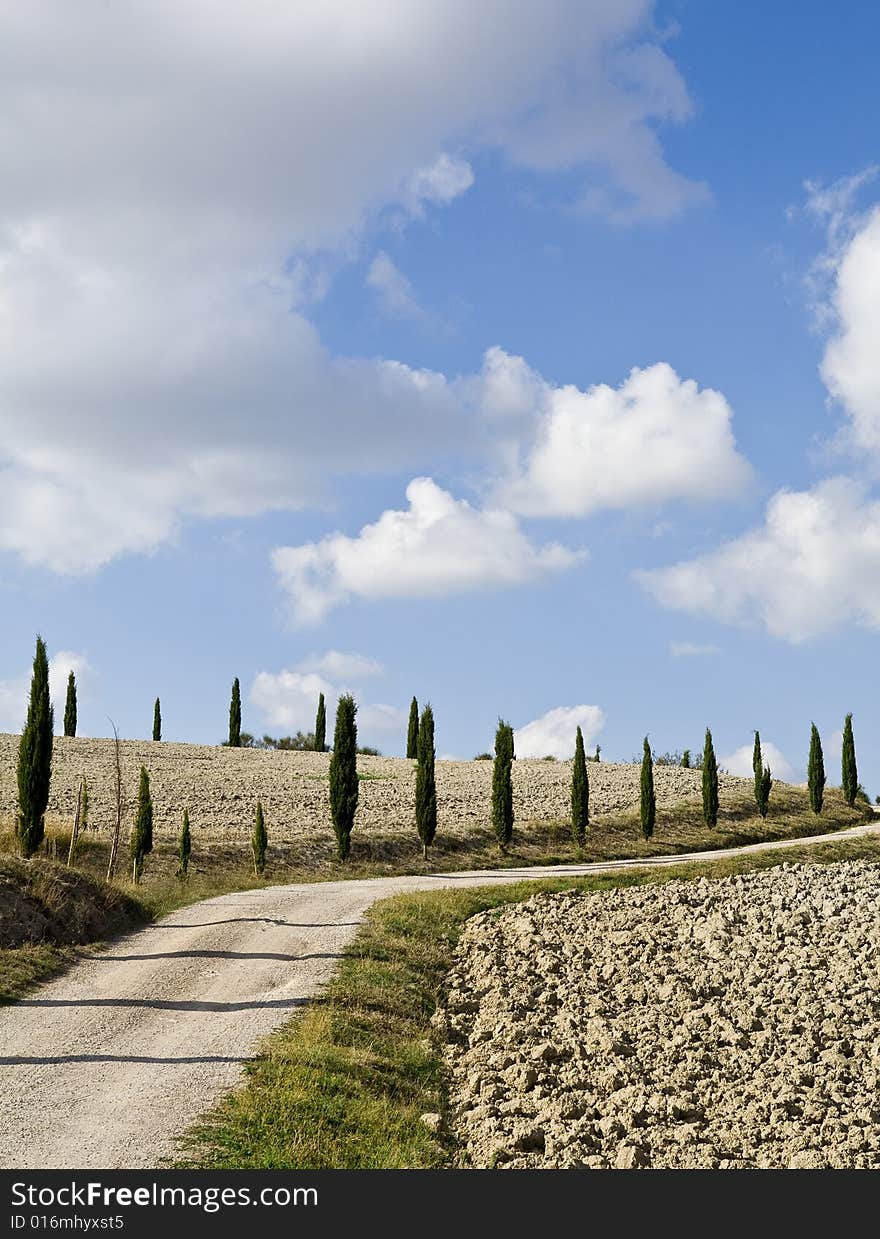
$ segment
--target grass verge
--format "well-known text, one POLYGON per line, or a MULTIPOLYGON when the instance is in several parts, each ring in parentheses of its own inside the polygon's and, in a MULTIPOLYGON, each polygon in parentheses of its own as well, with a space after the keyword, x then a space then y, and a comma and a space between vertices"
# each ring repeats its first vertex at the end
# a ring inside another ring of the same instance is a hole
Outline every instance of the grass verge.
POLYGON ((869 837, 810 845, 722 861, 684 863, 665 870, 637 870, 615 875, 523 882, 511 886, 467 889, 397 896, 374 905, 361 932, 343 960, 323 998, 267 1040, 262 1055, 248 1066, 247 1085, 227 1098, 190 1134, 184 1166, 220 1169, 316 1168, 428 1168, 452 1165, 455 1151, 445 1136, 433 1133, 420 1119, 424 1113, 443 1113, 445 1098, 440 1049, 431 1036, 430 1021, 465 920, 480 911, 522 900, 540 891, 578 889, 590 891, 705 876, 714 878, 800 861, 823 863, 862 857, 880 863, 880 840, 869 837))

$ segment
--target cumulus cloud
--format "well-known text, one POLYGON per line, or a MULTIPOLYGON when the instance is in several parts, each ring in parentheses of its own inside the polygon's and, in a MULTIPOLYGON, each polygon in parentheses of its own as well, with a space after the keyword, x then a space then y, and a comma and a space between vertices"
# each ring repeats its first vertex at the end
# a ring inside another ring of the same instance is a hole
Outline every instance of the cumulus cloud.
MULTIPOLYGON (((81 705, 84 689, 87 694, 92 668, 85 654, 69 651, 60 651, 49 659, 49 675, 50 695, 54 709, 57 732, 63 715, 69 672, 73 671, 77 680, 78 700, 81 705)), ((0 729, 13 732, 20 731, 27 715, 32 669, 26 668, 16 675, 0 682, 0 729)))
POLYGON ((299 730, 306 732, 313 731, 319 695, 323 692, 328 709, 335 700, 334 689, 328 680, 316 673, 304 672, 293 669, 284 669, 278 672, 260 671, 254 678, 249 694, 250 700, 269 726, 276 727, 292 733, 299 730))
MULTIPOLYGON (((312 655, 293 666, 276 672, 263 671, 254 676, 249 695, 250 701, 268 726, 289 734, 299 731, 308 732, 313 731, 319 695, 324 694, 328 717, 328 730, 332 736, 333 715, 339 695, 351 689, 356 682, 381 675, 384 669, 379 662, 359 654, 347 654, 332 650, 322 655, 312 655)), ((359 702, 358 720, 360 737, 368 741, 371 736, 381 737, 404 733, 407 713, 402 709, 386 703, 359 702)))
POLYGON ((836 326, 833 334, 826 347, 821 365, 821 375, 831 395, 840 402, 848 416, 852 442, 860 452, 869 452, 875 472, 880 466, 880 353, 876 344, 880 335, 880 300, 877 296, 877 288, 880 283, 880 205, 872 210, 860 228, 844 247, 835 264, 835 276, 831 300, 836 326))
MULTIPOLYGON (((795 782, 799 774, 778 747, 770 741, 765 741, 762 736, 761 745, 764 764, 770 767, 774 780, 790 783, 795 782)), ((754 740, 730 754, 719 759, 719 765, 731 774, 749 778, 753 776, 753 752, 754 740)))
MULTIPOLYGON (((635 368, 617 389, 602 383, 583 391, 573 386, 554 388, 531 376, 531 391, 540 390, 540 403, 531 443, 523 449, 521 464, 498 487, 497 498, 519 514, 534 516, 582 516, 599 509, 661 503, 670 499, 713 500, 734 495, 749 482, 752 470, 736 450, 731 424, 732 412, 723 395, 710 388, 700 389, 694 380, 681 380, 669 364, 659 363, 644 369, 635 368)), ((522 359, 513 358, 507 383, 500 382, 501 361, 497 355, 493 359, 492 388, 508 394, 508 403, 515 408, 526 385, 522 359)))
POLYGON ((320 655, 310 655, 298 663, 299 670, 326 675, 335 681, 354 682, 384 674, 384 666, 376 660, 360 654, 330 650, 320 655))
POLYGON ((863 491, 848 478, 830 478, 807 492, 780 491, 769 501, 764 524, 706 555, 658 570, 637 572, 635 576, 662 606, 709 616, 727 623, 762 625, 773 635, 795 643, 818 636, 849 622, 873 629, 880 625, 880 502, 867 499, 863 491))
POLYGON ((473 174, 468 160, 449 151, 496 150, 537 174, 565 171, 608 198, 608 210, 669 216, 699 196, 699 189, 667 167, 654 124, 688 118, 688 91, 650 26, 651 0, 555 1, 520 7, 513 22, 507 0, 441 0, 279 5, 273 0, 185 0, 120 6, 12 0, 4 6, 0 69, 0 158, 5 186, 0 207, 0 472, 4 498, 0 548, 61 572, 89 571, 126 552, 148 552, 174 536, 180 520, 290 509, 321 499, 334 474, 370 470, 422 470, 461 440, 468 420, 442 377, 390 362, 359 362, 329 355, 302 311, 303 271, 315 253, 351 252, 365 225, 388 207, 416 213, 441 208, 467 189, 473 174))
POLYGON ((332 608, 353 597, 371 599, 432 596, 488 588, 521 585, 574 565, 586 556, 555 543, 536 546, 522 532, 514 516, 500 509, 474 509, 466 500, 457 500, 429 478, 416 478, 406 488, 407 510, 386 510, 374 524, 364 526, 355 538, 337 532, 315 543, 277 548, 272 556, 278 582, 289 598, 292 614, 298 623, 316 623, 332 608))
POLYGON ((592 748, 605 723, 605 715, 599 707, 594 705, 558 706, 514 731, 515 753, 520 757, 540 758, 551 755, 561 759, 570 759, 574 755, 577 727, 581 726, 585 746, 588 750, 592 748))
POLYGON ((383 251, 376 255, 369 267, 366 278, 367 285, 375 291, 385 312, 394 316, 419 318, 422 313, 410 281, 398 268, 388 254, 383 251))

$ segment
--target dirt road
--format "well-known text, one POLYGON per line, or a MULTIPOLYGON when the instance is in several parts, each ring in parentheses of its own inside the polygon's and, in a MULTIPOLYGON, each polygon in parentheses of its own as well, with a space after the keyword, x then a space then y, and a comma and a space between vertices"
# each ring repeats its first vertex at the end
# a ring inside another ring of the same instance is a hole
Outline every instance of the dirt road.
MULTIPOLYGON (((149 927, 126 936, 12 1006, 0 1009, 0 1168, 152 1168, 174 1154, 177 1140, 196 1119, 242 1080, 242 1062, 256 1053, 260 1039, 286 1020, 321 989, 370 905, 377 899, 404 891, 509 883, 525 879, 652 867, 795 846, 803 839, 692 855, 550 868, 499 870, 275 887, 222 896, 176 912, 149 927)), ((880 830, 878 822, 826 837, 836 839, 880 830)))

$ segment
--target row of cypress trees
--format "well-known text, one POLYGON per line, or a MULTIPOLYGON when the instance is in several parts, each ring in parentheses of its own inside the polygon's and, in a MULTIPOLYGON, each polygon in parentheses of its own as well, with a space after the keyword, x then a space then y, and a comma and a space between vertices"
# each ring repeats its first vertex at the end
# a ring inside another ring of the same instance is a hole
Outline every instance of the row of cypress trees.
MULTIPOLYGON (((48 659, 43 638, 37 635, 27 716, 20 740, 17 767, 18 803, 16 830, 22 854, 31 857, 42 842, 51 771, 54 717, 50 696, 48 659)), ((340 860, 347 858, 358 800, 356 703, 349 693, 339 698, 330 771, 331 812, 340 860)), ((433 710, 428 703, 419 718, 417 699, 413 696, 409 718, 406 755, 416 759, 416 824, 425 857, 436 833, 437 809, 433 710)), ((494 830, 502 850, 510 844, 513 826, 512 763, 515 758, 513 727, 500 718, 495 739, 491 816, 494 830)), ((571 786, 571 825, 576 842, 583 846, 589 821, 589 783, 582 731, 577 727, 571 786)), ((139 881, 145 857, 152 849, 152 806, 148 773, 142 765, 131 845, 134 881, 139 881)), ((715 827, 718 816, 718 772, 711 732, 707 727, 701 764, 703 813, 707 826, 715 827)), ((651 747, 645 736, 640 784, 640 821, 644 838, 652 836, 657 815, 651 747)), ((811 808, 821 814, 826 780, 821 739, 813 722, 808 763, 808 785, 811 808)), ((845 718, 842 752, 842 786, 846 802, 852 807, 859 790, 851 712, 845 718)), ((760 736, 756 730, 753 754, 754 794, 761 816, 766 816, 772 782, 770 768, 763 763, 760 736)), ((241 704, 239 678, 233 682, 230 710, 229 745, 241 745, 241 704)), ((261 873, 265 863, 266 833, 262 804, 258 800, 253 841, 256 870, 261 873)), ((65 711, 65 735, 76 735, 76 688, 74 671, 69 673, 65 711)), ((185 810, 179 843, 180 874, 185 877, 191 850, 189 819, 185 810)), ((326 711, 323 692, 319 698, 315 732, 316 747, 323 751, 325 744, 326 711)), ((161 740, 161 706, 157 697, 154 709, 153 740, 161 740)))

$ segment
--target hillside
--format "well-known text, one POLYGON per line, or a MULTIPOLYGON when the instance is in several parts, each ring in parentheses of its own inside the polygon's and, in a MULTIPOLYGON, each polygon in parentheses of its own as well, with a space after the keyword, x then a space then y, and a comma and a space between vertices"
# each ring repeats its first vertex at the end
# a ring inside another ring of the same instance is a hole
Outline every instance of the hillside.
MULTIPOLYGON (((176 836, 184 806, 189 808, 193 826, 203 840, 230 843, 248 840, 255 801, 262 798, 274 844, 301 842, 312 834, 326 835, 330 821, 328 780, 329 754, 125 740, 120 742, 124 792, 131 809, 141 763, 150 771, 157 840, 176 836)), ((112 740, 56 737, 48 815, 66 825, 73 818, 80 775, 85 774, 89 782, 91 824, 103 833, 114 822, 114 746, 112 740)), ((361 780, 357 823, 359 832, 413 833, 414 763, 405 759, 363 756, 357 759, 361 780)), ((489 825, 492 767, 491 761, 437 761, 439 832, 458 837, 489 825)), ((516 760, 513 770, 514 808, 517 822, 533 824, 567 820, 570 810, 570 762, 516 760)), ((636 806, 639 800, 639 766, 603 762, 589 765, 592 817, 636 806)), ((658 765, 654 775, 658 808, 700 797, 700 772, 658 765)), ((0 817, 14 814, 16 799, 15 762, 19 736, 0 734, 0 817)), ((752 781, 721 775, 722 801, 750 791, 752 781)))

